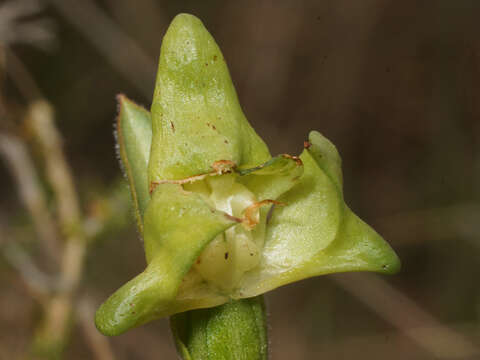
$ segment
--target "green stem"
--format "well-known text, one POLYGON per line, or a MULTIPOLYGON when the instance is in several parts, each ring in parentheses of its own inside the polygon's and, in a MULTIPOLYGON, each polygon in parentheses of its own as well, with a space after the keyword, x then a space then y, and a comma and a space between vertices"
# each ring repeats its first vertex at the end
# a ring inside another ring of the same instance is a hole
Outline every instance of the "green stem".
POLYGON ((259 296, 254 298, 235 300, 217 307, 205 309, 194 310, 172 316, 170 320, 171 328, 179 354, 185 360, 266 360, 268 347, 264 297, 259 296))

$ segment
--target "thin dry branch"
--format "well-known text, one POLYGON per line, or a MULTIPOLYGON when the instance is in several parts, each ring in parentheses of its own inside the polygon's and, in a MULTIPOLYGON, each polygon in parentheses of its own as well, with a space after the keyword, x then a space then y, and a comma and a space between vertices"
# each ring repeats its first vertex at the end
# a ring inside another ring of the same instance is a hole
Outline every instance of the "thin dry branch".
POLYGON ((346 291, 354 296, 375 313, 396 328, 415 343, 432 354, 439 359, 456 359, 477 358, 480 354, 480 349, 466 338, 440 322, 404 294, 393 287, 384 280, 375 275, 363 273, 361 274, 344 274, 331 276, 335 282, 346 291))
POLYGON ((147 98, 151 97, 154 83, 156 68, 155 64, 152 60, 136 42, 136 41, 129 36, 94 2, 90 0, 74 1, 76 0, 48 0, 77 30, 87 38, 102 56, 120 73, 147 98))
POLYGON ((43 17, 37 16, 43 10, 44 6, 42 1, 34 0, 11 0, 0 3, 0 43, 10 45, 14 43, 21 43, 36 47, 45 50, 50 50, 54 43, 54 34, 52 22, 43 17))
POLYGON ((7 69, 8 75, 24 98, 29 101, 33 101, 37 99, 42 97, 42 93, 40 89, 34 80, 22 61, 16 55, 11 49, 7 48, 5 50, 7 69))
MULTIPOLYGON (((41 270, 37 268, 28 256, 17 247, 7 247, 6 259, 18 270, 28 290, 44 307, 44 319, 34 338, 34 349, 38 354, 49 357, 58 355, 66 344, 70 329, 77 289, 81 280, 88 237, 83 229, 84 225, 71 170, 62 149, 62 138, 55 125, 53 109, 47 101, 43 100, 41 92, 31 75, 14 53, 8 52, 9 74, 23 95, 31 104, 27 113, 26 121, 38 143, 44 159, 46 175, 54 191, 57 208, 57 218, 65 243, 60 252, 57 248, 55 254, 56 262, 60 264, 60 271, 55 283, 45 276, 41 270)), ((0 142, 7 150, 12 167, 17 175, 15 179, 24 193, 23 197, 34 210, 33 218, 39 229, 45 231, 51 228, 57 230, 56 224, 47 210, 41 186, 25 145, 19 140, 15 142, 6 135, 1 135, 0 142), (3 138, 11 141, 3 142, 3 138)), ((94 327, 92 313, 88 320, 83 309, 82 316, 78 316, 83 328, 87 327, 93 334, 85 334, 87 341, 98 359, 105 360, 113 359, 107 339, 98 339, 99 335, 94 327)))
POLYGON ((100 334, 94 325, 93 320, 95 313, 95 304, 88 296, 84 296, 78 301, 76 314, 80 325, 83 331, 86 340, 96 359, 99 360, 114 360, 115 358, 113 350, 107 337, 100 334))
POLYGON ((4 158, 18 187, 18 192, 22 201, 30 214, 37 234, 43 246, 41 247, 52 263, 56 263, 59 255, 59 243, 57 231, 55 223, 48 209, 45 193, 41 185, 31 158, 23 141, 12 135, 0 134, 0 153, 4 158))
POLYGON ((468 242, 476 248, 480 250, 480 243, 478 240, 478 235, 480 231, 480 203, 471 202, 469 203, 460 203, 449 206, 404 212, 385 217, 379 218, 375 222, 380 233, 384 234, 393 239, 396 245, 410 245, 434 239, 435 241, 455 239, 460 238, 468 242))
POLYGON ((74 297, 81 279, 87 242, 86 236, 83 232, 79 202, 74 186, 72 173, 62 149, 61 137, 54 123, 54 111, 46 101, 38 101, 31 104, 26 120, 33 131, 34 136, 39 145, 45 161, 46 175, 53 189, 58 207, 58 220, 65 239, 65 243, 61 258, 59 288, 56 294, 52 296, 46 310, 45 319, 36 339, 36 343, 40 347, 61 348, 69 329, 74 297))
POLYGON ((30 296, 41 304, 43 305, 47 302, 49 293, 54 289, 55 284, 52 278, 38 268, 29 254, 24 251, 22 247, 15 242, 10 235, 11 233, 10 229, 2 222, 0 225, 0 232, 2 236, 0 239, 0 251, 3 258, 12 268, 16 270, 22 280, 22 284, 30 296))
POLYGON ((31 104, 28 110, 26 121, 40 147, 43 156, 45 160, 46 175, 54 191, 56 200, 59 206, 57 215, 62 229, 68 236, 78 232, 78 227, 80 219, 80 207, 70 168, 64 155, 62 150, 63 146, 60 135, 54 124, 54 113, 52 108, 48 102, 44 100, 40 100, 31 104))

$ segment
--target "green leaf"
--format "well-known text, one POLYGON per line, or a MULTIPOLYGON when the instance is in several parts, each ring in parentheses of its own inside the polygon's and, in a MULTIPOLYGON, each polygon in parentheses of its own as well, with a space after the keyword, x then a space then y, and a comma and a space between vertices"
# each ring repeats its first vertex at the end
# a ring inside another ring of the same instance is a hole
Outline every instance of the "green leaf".
POLYGON ((239 166, 247 163, 253 166, 266 162, 270 157, 267 147, 254 131, 246 119, 238 102, 237 96, 223 55, 212 37, 199 19, 191 15, 179 14, 172 22, 162 42, 160 59, 152 107, 153 135, 152 150, 149 165, 149 182, 184 179, 191 176, 210 172, 213 163, 220 160, 229 160, 239 166))
POLYGON ((119 113, 117 119, 116 130, 119 154, 123 167, 124 171, 129 183, 139 231, 143 235, 143 215, 150 199, 148 183, 148 162, 152 137, 152 129, 150 113, 123 95, 117 97, 119 104, 119 113))

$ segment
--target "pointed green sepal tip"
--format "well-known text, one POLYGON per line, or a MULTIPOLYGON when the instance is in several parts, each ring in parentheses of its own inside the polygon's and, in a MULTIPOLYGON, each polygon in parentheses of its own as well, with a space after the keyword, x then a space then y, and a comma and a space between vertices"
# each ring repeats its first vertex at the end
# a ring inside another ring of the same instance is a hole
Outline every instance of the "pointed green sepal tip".
POLYGON ((119 108, 119 112, 117 117, 116 132, 117 148, 123 170, 128 181, 132 197, 138 227, 140 234, 143 234, 143 215, 150 199, 147 174, 152 134, 150 113, 142 107, 136 104, 123 95, 118 95, 117 97, 119 108))
MULTIPOLYGON (((325 253, 330 255, 331 258, 339 257, 344 260, 344 271, 372 271, 387 274, 393 274, 398 272, 401 268, 401 264, 400 260, 395 252, 385 240, 373 229, 359 218, 345 205, 345 209, 343 222, 341 230, 337 237, 337 243, 326 249, 325 253), (338 249, 342 249, 343 253, 339 252, 338 249)), ((306 145, 309 153, 314 158, 316 163, 338 188, 341 193, 343 199, 343 180, 341 166, 342 160, 334 144, 317 131, 311 131, 309 135, 309 140, 306 145)), ((336 270, 340 271, 340 267, 336 270)))
POLYGON ((245 164, 257 165, 268 160, 270 155, 266 146, 247 121, 240 106, 224 57, 215 41, 199 19, 192 15, 180 14, 172 21, 163 40, 161 50, 155 90, 152 106, 153 138, 149 167, 149 181, 176 180, 209 172, 213 163, 220 160, 231 160, 238 166, 245 164))
POLYGON ((149 264, 146 270, 125 284, 104 302, 96 312, 95 320, 95 324, 98 330, 103 334, 109 336, 116 336, 132 328, 157 318, 156 314, 161 314, 167 317, 167 310, 175 296, 177 287, 176 278, 170 275, 159 261, 154 261, 149 264))
MULTIPOLYGON (((336 272, 345 271, 371 271, 386 274, 395 274, 401 269, 401 263, 396 253, 384 239, 373 229, 354 214, 348 207, 344 205, 343 223, 337 236, 335 243, 325 250, 324 254, 319 254, 317 262, 317 269, 326 268, 336 261, 336 264, 330 269, 336 272), (342 259, 341 263, 334 259, 342 259)), ((317 131, 310 131, 309 138, 306 151, 314 158, 317 165, 330 179, 337 187, 343 199, 343 182, 341 166, 341 158, 335 146, 325 137, 317 131)))

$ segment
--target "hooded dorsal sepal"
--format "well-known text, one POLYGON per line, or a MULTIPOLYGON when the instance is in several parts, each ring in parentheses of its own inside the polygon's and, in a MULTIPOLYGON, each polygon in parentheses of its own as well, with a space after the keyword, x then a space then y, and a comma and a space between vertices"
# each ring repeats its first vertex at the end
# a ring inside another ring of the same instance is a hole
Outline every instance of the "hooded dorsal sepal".
POLYGON ((177 180, 209 172, 213 163, 219 160, 229 160, 239 166, 246 163, 257 165, 268 160, 270 156, 267 147, 254 131, 246 119, 239 104, 235 90, 224 58, 215 41, 199 19, 191 15, 179 14, 172 22, 162 42, 159 66, 152 108, 153 132, 153 140, 149 168, 149 182, 157 182, 167 180, 177 180))

